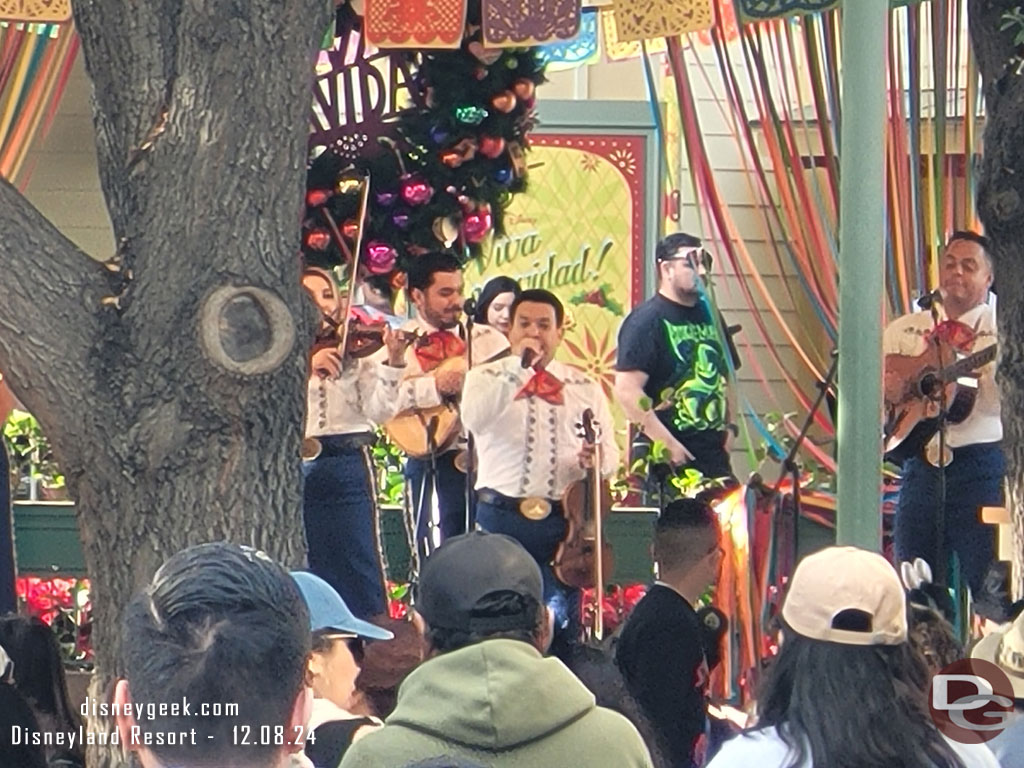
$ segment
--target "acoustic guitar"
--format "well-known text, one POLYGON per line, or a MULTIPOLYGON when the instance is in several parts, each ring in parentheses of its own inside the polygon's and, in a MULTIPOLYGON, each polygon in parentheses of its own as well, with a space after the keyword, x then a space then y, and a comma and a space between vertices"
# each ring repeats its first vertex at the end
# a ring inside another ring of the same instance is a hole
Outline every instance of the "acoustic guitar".
MULTIPOLYGON (((460 415, 455 397, 444 400, 441 404, 426 408, 412 408, 398 414, 385 424, 385 430, 393 443, 408 456, 415 458, 426 458, 430 456, 432 447, 435 454, 443 453, 456 442, 461 432, 460 415)), ((465 367, 465 358, 455 357, 442 362, 426 376, 465 367)))
MULTIPOLYGON (((997 357, 997 345, 993 344, 975 353, 957 358, 958 352, 946 342, 932 341, 924 352, 917 356, 894 354, 886 355, 884 361, 885 453, 893 452, 904 443, 912 444, 914 449, 926 442, 938 429, 937 417, 944 396, 947 409, 946 419, 948 423, 960 423, 971 414, 978 388, 958 386, 957 380, 971 374, 997 357)), ((906 444, 900 453, 909 453, 906 444)))

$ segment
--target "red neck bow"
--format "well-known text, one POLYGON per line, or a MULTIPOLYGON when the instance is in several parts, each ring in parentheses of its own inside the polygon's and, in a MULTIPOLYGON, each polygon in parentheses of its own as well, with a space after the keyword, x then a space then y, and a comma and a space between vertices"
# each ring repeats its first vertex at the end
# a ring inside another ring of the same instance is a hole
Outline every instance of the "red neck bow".
POLYGON ((465 353, 465 342, 451 331, 445 330, 438 330, 427 335, 424 340, 415 347, 415 353, 423 372, 429 372, 448 359, 461 356, 465 353))
POLYGON ((516 399, 536 396, 554 405, 560 405, 564 404, 563 389, 563 382, 546 370, 542 369, 537 371, 517 394, 516 399))

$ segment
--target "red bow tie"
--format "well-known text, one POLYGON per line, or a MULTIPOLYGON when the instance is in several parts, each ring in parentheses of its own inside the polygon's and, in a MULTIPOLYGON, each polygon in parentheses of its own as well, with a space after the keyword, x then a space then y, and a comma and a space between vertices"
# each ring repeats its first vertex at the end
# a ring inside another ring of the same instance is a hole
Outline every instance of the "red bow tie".
POLYGON ((444 361, 451 358, 462 356, 465 351, 465 342, 452 332, 445 330, 438 330, 427 335, 424 341, 415 347, 415 353, 423 373, 430 372, 444 361))
POLYGON ((547 371, 542 369, 536 372, 517 394, 516 399, 536 396, 554 405, 560 405, 564 404, 563 389, 563 382, 547 371))

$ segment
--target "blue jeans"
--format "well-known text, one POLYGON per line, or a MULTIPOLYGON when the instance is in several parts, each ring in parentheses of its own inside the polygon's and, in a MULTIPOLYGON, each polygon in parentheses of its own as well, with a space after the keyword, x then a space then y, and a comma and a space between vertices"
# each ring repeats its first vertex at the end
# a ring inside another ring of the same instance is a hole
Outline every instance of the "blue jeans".
POLYGON ((375 489, 370 467, 368 448, 352 448, 337 455, 323 455, 311 461, 303 462, 304 486, 304 520, 310 570, 333 586, 356 617, 366 619, 384 613, 387 608, 375 489))
MULTIPOLYGON (((435 479, 437 490, 441 541, 466 532, 466 475, 455 468, 454 461, 457 451, 451 450, 436 456, 437 475, 435 479)), ((429 548, 424 545, 426 541, 432 541, 430 532, 431 510, 434 488, 429 479, 430 459, 408 458, 403 472, 411 488, 411 527, 418 522, 415 532, 416 549, 421 562, 429 548), (425 489, 425 497, 421 506, 421 487, 425 489)))
MULTIPOLYGON (((954 550, 958 554, 963 578, 976 596, 980 594, 987 570, 994 560, 995 528, 980 521, 980 508, 984 506, 1001 506, 1003 502, 1003 482, 1005 471, 1005 460, 999 443, 973 445, 955 449, 953 462, 946 467, 944 523, 945 533, 943 550, 947 559, 954 550)), ((936 563, 938 548, 936 516, 940 500, 940 469, 931 465, 923 457, 913 456, 904 462, 894 530, 894 544, 897 558, 901 562, 921 557, 929 563, 936 574, 947 565, 936 563)))
POLYGON ((486 532, 506 534, 520 542, 540 566, 543 582, 545 603, 554 613, 554 634, 550 653, 565 659, 572 646, 580 643, 581 625, 581 591, 563 584, 556 578, 551 564, 557 550, 566 533, 566 522, 563 516, 560 504, 555 506, 549 516, 542 520, 530 520, 518 512, 505 506, 498 506, 479 499, 477 503, 477 525, 486 532))

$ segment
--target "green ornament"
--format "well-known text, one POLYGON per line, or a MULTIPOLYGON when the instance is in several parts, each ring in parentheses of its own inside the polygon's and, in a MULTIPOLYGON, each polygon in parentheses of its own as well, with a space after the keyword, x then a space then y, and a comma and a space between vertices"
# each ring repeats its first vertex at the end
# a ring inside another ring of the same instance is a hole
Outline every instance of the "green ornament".
POLYGON ((511 70, 515 70, 519 64, 518 60, 514 56, 508 58, 505 63, 507 68, 511 70))
POLYGON ((457 120, 462 123, 473 125, 479 125, 489 114, 487 110, 483 108, 470 105, 465 106, 460 106, 455 108, 454 113, 457 120))

